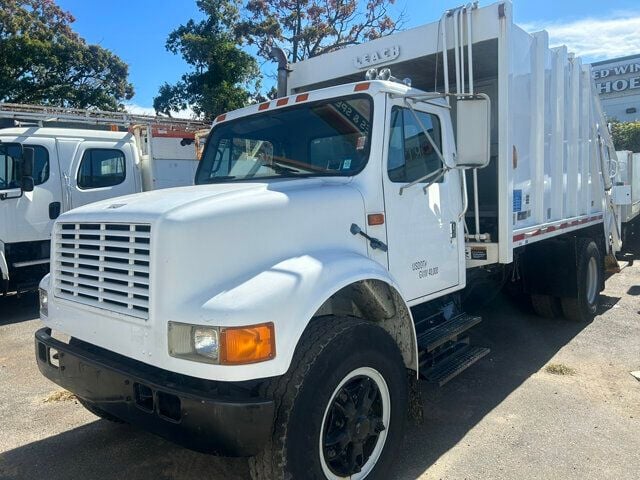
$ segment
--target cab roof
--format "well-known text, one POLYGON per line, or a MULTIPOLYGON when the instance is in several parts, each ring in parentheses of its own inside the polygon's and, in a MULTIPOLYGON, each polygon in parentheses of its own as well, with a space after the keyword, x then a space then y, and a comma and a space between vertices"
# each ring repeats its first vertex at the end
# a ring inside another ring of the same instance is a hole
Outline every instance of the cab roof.
POLYGON ((397 82, 377 80, 356 82, 328 87, 311 91, 298 93, 249 106, 219 115, 214 121, 214 125, 222 122, 239 118, 251 115, 265 111, 271 111, 277 109, 284 108, 299 104, 356 94, 368 94, 372 96, 381 93, 388 93, 400 95, 419 95, 425 93, 420 90, 412 88, 397 82))
POLYGON ((104 130, 69 128, 55 128, 32 126, 27 127, 17 127, 0 129, 0 137, 6 136, 19 137, 62 138, 102 139, 113 140, 129 140, 133 138, 132 134, 128 132, 115 132, 104 130))

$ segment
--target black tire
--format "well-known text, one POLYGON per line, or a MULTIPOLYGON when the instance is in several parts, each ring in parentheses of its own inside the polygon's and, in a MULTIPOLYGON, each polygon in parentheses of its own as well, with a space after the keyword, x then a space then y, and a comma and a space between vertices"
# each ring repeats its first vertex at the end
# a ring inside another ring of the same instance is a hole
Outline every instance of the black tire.
MULTIPOLYGON (((336 390, 341 382, 358 369, 363 367, 376 370, 384 379, 390 399, 390 425, 386 425, 386 439, 381 453, 366 479, 385 479, 400 446, 407 414, 408 402, 407 373, 399 350, 392 338, 380 327, 372 323, 357 319, 331 316, 313 320, 307 328, 297 348, 288 373, 272 380, 265 385, 266 394, 275 400, 276 410, 273 436, 266 448, 249 462, 251 475, 254 480, 297 479, 325 479, 322 456, 327 468, 331 453, 323 454, 320 449, 323 424, 327 424, 327 428, 333 428, 331 421, 325 419, 326 412, 341 399, 357 397, 344 397, 343 390, 336 390)), ((358 376, 353 381, 369 378, 358 376)), ((381 437, 372 437, 377 442, 381 437)), ((337 420, 344 425, 347 421, 337 420)))
POLYGON ((551 295, 531 294, 531 305, 536 314, 541 317, 551 319, 562 317, 563 313, 560 299, 551 295))
POLYGON ((122 424, 126 422, 112 415, 98 407, 94 403, 87 400, 76 397, 79 403, 86 409, 93 414, 103 419, 114 423, 118 423, 122 424))
POLYGON ((561 303, 564 316, 569 320, 577 322, 587 322, 592 321, 599 307, 599 298, 600 286, 603 281, 603 264, 602 255, 596 243, 589 239, 578 239, 576 245, 577 297, 562 298, 561 303), (590 263, 595 261, 595 281, 593 278, 593 273, 590 274, 590 263), (594 280, 595 282, 595 296, 590 297, 589 292, 593 287, 594 280))

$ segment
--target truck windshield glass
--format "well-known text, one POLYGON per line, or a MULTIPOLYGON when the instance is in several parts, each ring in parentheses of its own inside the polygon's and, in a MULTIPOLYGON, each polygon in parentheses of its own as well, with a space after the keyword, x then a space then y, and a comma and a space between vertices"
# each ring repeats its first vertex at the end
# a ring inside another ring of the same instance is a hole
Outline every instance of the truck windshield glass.
POLYGON ((308 103, 261 113, 220 124, 213 131, 196 175, 196 184, 200 184, 257 179, 311 176, 352 176, 361 171, 368 160, 370 145, 372 117, 372 99, 365 95, 353 96, 308 103))

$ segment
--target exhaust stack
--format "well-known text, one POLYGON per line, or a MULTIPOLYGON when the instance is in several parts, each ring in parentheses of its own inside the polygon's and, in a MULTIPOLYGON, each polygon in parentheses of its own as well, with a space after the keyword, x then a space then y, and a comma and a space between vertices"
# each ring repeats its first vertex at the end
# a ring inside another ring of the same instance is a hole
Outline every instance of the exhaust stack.
POLYGON ((288 63, 287 56, 283 49, 278 47, 271 48, 270 58, 278 63, 277 98, 288 96, 287 87, 288 74, 291 70, 288 63))

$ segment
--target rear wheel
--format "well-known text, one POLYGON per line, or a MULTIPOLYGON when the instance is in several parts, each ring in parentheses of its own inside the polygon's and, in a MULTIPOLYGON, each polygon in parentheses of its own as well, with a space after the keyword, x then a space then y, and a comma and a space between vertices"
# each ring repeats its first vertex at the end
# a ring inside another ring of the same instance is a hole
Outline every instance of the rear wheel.
POLYGON ((531 294, 531 303, 534 310, 537 315, 546 318, 552 319, 560 317, 563 315, 560 299, 551 295, 531 294))
POLYGON ((589 239, 579 239, 577 245, 577 263, 576 267, 577 281, 577 296, 569 298, 562 298, 561 302, 564 315, 567 319, 578 322, 592 321, 597 311, 599 304, 599 298, 600 286, 602 283, 602 257, 597 245, 595 242, 589 239))
POLYGON ((366 321, 337 317, 327 317, 312 321, 297 348, 288 373, 268 383, 266 389, 276 402, 276 417, 273 437, 263 452, 250 461, 252 477, 257 480, 290 478, 321 479, 338 479, 347 477, 354 480, 384 478, 400 445, 406 418, 408 397, 407 374, 399 349, 388 333, 378 326, 366 321))

